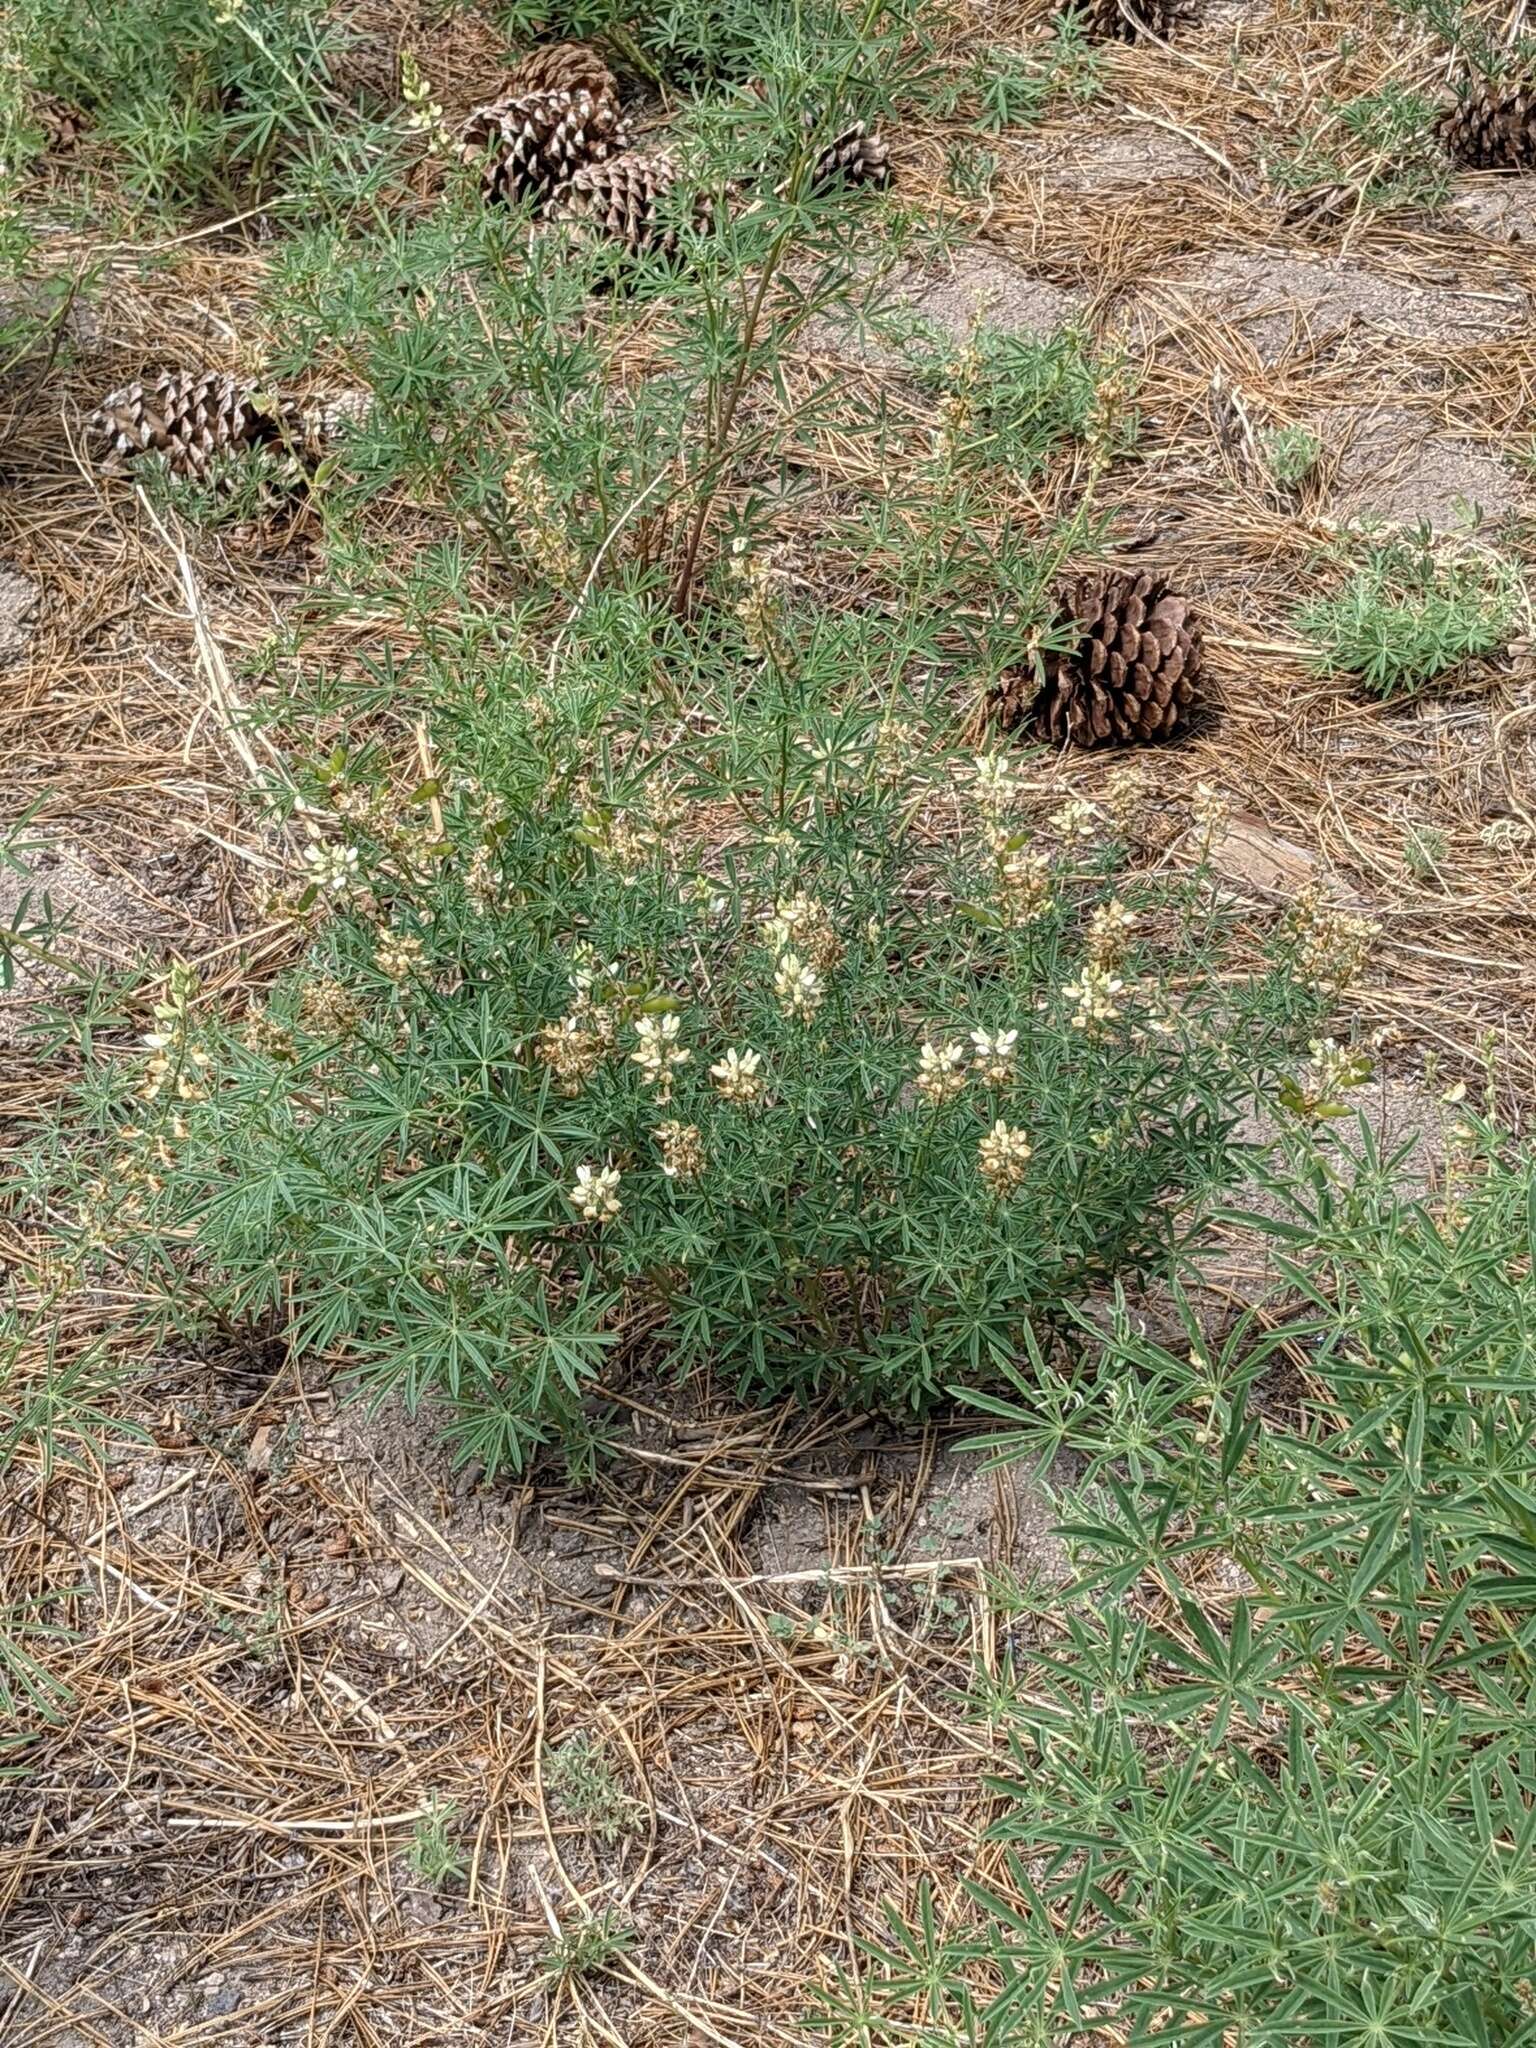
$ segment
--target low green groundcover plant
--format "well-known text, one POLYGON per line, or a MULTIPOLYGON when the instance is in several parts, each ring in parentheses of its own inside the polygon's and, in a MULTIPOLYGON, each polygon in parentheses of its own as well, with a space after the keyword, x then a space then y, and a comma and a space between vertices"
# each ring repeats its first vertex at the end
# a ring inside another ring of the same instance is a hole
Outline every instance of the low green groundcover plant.
POLYGON ((1501 651, 1516 633, 1525 602, 1521 580, 1512 562, 1481 552, 1441 556, 1425 538, 1373 544, 1340 590, 1303 607, 1296 616, 1296 627, 1313 648, 1312 663, 1321 673, 1351 676, 1370 694, 1386 699, 1408 698, 1463 664, 1501 651))
POLYGON ((254 1015, 224 1019, 177 978, 143 1069, 97 1068, 89 1106, 116 1150, 98 1185, 81 1189, 82 1243, 133 1265, 190 1314, 277 1318, 301 1345, 339 1354, 371 1389, 445 1401, 454 1442, 492 1467, 521 1464, 540 1441, 589 1446, 593 1381, 615 1346, 679 1372, 707 1361, 744 1387, 912 1406, 1007 1371, 1025 1329, 1118 1275, 1165 1265, 1190 1202, 1223 1178, 1256 1075, 1283 1055, 1316 1006, 1282 967, 1237 973, 1207 885, 1131 876, 1112 816, 1074 800, 1029 832, 1013 762, 936 756, 932 735, 893 715, 800 720, 767 665, 755 684, 765 702, 733 737, 657 750, 616 726, 590 767, 573 768, 558 715, 537 691, 488 704, 477 727, 484 758, 433 778, 403 803, 338 756, 326 796, 339 825, 310 842, 300 912, 318 922, 307 959, 254 1015))
POLYGON ((1081 1479, 1063 1514, 1078 1573, 1068 1590, 1023 1600, 1013 1661, 982 1699, 1012 1749, 989 1878, 970 1887, 974 1919, 960 1931, 941 1929, 931 1897, 857 1990, 845 1986, 820 2017, 839 2044, 924 2043, 926 2048, 1100 2040, 1174 2048, 1514 2048, 1536 2041, 1536 1370, 1536 1164, 1478 1118, 1452 1125, 1443 1195, 1433 1202, 1404 1192, 1405 1159, 1381 1155, 1367 1129, 1343 1144, 1303 1132, 1268 1175, 1267 1231, 1282 1265, 1282 1297, 1213 1342, 1188 1310, 1180 1342, 1159 1345, 1120 1320, 1109 1340, 1072 1359, 1035 1355, 1012 1400, 987 1403, 1010 1427, 998 1448, 1045 1471, 1063 1450, 1081 1462, 1081 1479))

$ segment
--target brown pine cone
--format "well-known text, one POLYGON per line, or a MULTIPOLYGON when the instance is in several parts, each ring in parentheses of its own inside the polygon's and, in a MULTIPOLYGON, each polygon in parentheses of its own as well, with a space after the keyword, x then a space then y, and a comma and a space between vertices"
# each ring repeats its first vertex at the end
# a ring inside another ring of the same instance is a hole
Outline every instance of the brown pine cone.
POLYGON ((370 414, 372 395, 362 391, 344 392, 330 400, 301 405, 290 398, 263 394, 253 382, 224 373, 161 369, 110 394, 86 421, 87 441, 103 474, 122 474, 142 458, 159 458, 173 476, 202 483, 221 458, 256 448, 269 448, 292 460, 290 481, 297 481, 339 436, 370 414))
POLYGON ((163 369, 110 394, 86 421, 86 431, 103 473, 118 474, 142 456, 159 456, 173 475, 201 482, 220 457, 258 446, 295 447, 303 441, 302 421, 290 403, 259 398, 254 383, 223 373, 163 369))
POLYGON ((518 61, 506 83, 505 98, 536 92, 563 91, 574 95, 585 91, 595 100, 618 100, 617 84, 610 68, 598 53, 586 45, 571 40, 535 48, 518 61))
POLYGON ((518 93, 472 111, 459 132, 462 160, 480 167, 482 193, 487 202, 514 205, 530 199, 539 208, 564 188, 578 171, 618 154, 628 142, 615 97, 595 98, 585 90, 573 93, 561 89, 518 93))
POLYGON ((1084 0, 1073 10, 1090 42, 1115 40, 1134 44, 1148 34, 1164 42, 1189 18, 1192 11, 1191 0, 1084 0))
POLYGON ((868 184, 882 190, 892 182, 888 147, 878 130, 872 130, 862 121, 855 121, 822 150, 811 173, 810 188, 813 193, 820 193, 838 184, 853 185, 868 184))
POLYGON ((70 155, 92 124, 90 115, 74 103, 54 95, 46 95, 37 103, 37 123, 43 134, 43 154, 49 158, 70 155))
POLYGON ((1465 82, 1459 102, 1441 115, 1435 129, 1446 151, 1455 163, 1473 169, 1521 171, 1536 167, 1536 78, 1526 75, 1501 80, 1484 78, 1465 82))
POLYGON ((992 694, 990 709, 1002 725, 1027 725, 1046 744, 1086 747, 1167 740, 1184 727, 1195 703, 1202 660, 1202 630, 1191 606, 1156 575, 1109 570, 1080 580, 1063 598, 1058 624, 1076 640, 1070 650, 1043 655, 1044 683, 1038 687, 1032 670, 1006 675, 992 694))
MULTIPOLYGON (((632 258, 653 252, 674 258, 679 247, 676 219, 663 205, 677 180, 677 169, 670 156, 629 151, 577 172, 552 208, 552 218, 574 227, 580 235, 614 243, 632 258)), ((707 194, 695 198, 692 219, 696 227, 708 227, 714 213, 707 194)))

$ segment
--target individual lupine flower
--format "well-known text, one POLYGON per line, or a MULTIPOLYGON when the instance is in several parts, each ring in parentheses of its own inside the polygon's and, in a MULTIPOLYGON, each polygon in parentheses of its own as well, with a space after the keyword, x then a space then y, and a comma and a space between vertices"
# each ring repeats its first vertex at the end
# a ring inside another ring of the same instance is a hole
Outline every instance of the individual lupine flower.
POLYGON ((1084 964, 1079 982, 1065 985, 1061 993, 1076 1006, 1072 1020, 1076 1029, 1088 1029, 1116 1018, 1121 1014, 1114 999, 1124 991, 1125 982, 1107 969, 1088 962, 1084 964))
POLYGON ((752 1108, 762 1102, 766 1084, 760 1072, 761 1054, 750 1048, 740 1052, 733 1048, 728 1050, 721 1060, 711 1065, 710 1074, 723 1098, 741 1107, 752 1108))
POLYGON ((1228 798, 1211 784, 1202 781, 1197 783, 1191 806, 1191 818, 1200 835, 1202 857, 1209 853, 1212 843, 1232 815, 1228 798))
POLYGON ((1138 821, 1147 791, 1147 780, 1143 770, 1123 764, 1112 771, 1106 782, 1103 794, 1103 807, 1113 829, 1123 837, 1130 837, 1138 821))
POLYGON ((900 719, 888 719, 882 723, 876 738, 872 762, 875 779, 884 784, 900 783, 906 779, 919 746, 919 732, 911 722, 900 719))
POLYGON ((776 650, 789 577, 772 550, 752 553, 746 536, 738 536, 733 543, 728 569, 732 580, 743 591, 734 608, 749 651, 758 659, 766 659, 776 650))
POLYGON ((305 983, 300 1001, 299 1020, 307 1031, 318 1036, 344 1036, 355 1027, 359 1016, 358 1005, 348 990, 334 978, 322 977, 305 983))
POLYGON ((576 1180, 568 1191, 569 1199, 585 1221, 602 1224, 616 1219, 622 1213, 622 1204, 618 1195, 621 1179, 621 1173, 610 1165, 602 1168, 583 1162, 576 1168, 576 1180))
POLYGON ((1095 907, 1091 917, 1087 938, 1087 956, 1095 966, 1112 969, 1123 957, 1136 921, 1136 915, 1116 898, 1095 907))
POLYGON ((992 1193, 999 1199, 1006 1199, 1016 1192, 1024 1180, 1032 1150, 1025 1131, 999 1118, 978 1144, 978 1170, 992 1193))
POLYGON ((429 148, 434 154, 449 155, 454 147, 454 139, 448 129, 443 107, 433 99, 430 87, 420 72, 413 55, 407 50, 401 55, 401 94, 408 108, 407 127, 425 136, 429 148))
POLYGON ((536 1055, 554 1074, 558 1091, 566 1097, 575 1097, 599 1067, 609 1047, 602 1036, 590 1027, 587 1019, 568 1014, 556 1022, 541 1027, 536 1043, 536 1055))
POLYGON ((774 991, 787 1015, 808 1019, 813 1016, 824 1000, 825 988, 821 975, 792 952, 786 952, 780 957, 774 979, 774 991))
POLYGON ((1341 1046, 1330 1037, 1309 1041, 1310 1065, 1298 1079, 1283 1084, 1279 1094, 1282 1105, 1294 1114, 1310 1119, 1339 1112, 1342 1107, 1339 1098, 1345 1092, 1360 1086, 1371 1078, 1374 1066, 1368 1055, 1359 1049, 1341 1046))
POLYGON ((1325 883, 1316 880, 1307 882, 1298 893, 1287 921, 1294 946, 1294 968, 1299 978, 1323 994, 1336 994, 1349 986, 1363 969, 1381 926, 1360 915, 1346 912, 1330 899, 1325 883))
POLYGON ((358 849, 334 842, 315 842, 306 847, 303 855, 311 883, 323 894, 338 895, 351 891, 360 881, 358 849))
POLYGON ((1040 919, 1053 907, 1052 868, 1049 858, 1043 854, 1022 848, 1009 855, 1000 863, 998 881, 1000 908, 1005 922, 1011 926, 1025 926, 1040 919))
POLYGON ((249 1049, 277 1062, 285 1062, 293 1058, 296 1050, 292 1031, 267 1011, 252 1012, 246 1019, 242 1033, 243 1040, 249 1049))
POLYGON ((662 1149, 662 1172, 669 1178, 680 1180, 696 1178, 703 1172, 707 1161, 698 1127, 673 1120, 656 1126, 653 1134, 662 1149))
POLYGON ((674 1070, 692 1058, 689 1050, 676 1044, 681 1029, 679 1016, 670 1012, 657 1016, 640 1016, 635 1021, 635 1031, 640 1043, 630 1059, 642 1069, 646 1083, 657 1091, 658 1102, 664 1106, 671 1100, 674 1070))
POLYGON ((958 1041, 950 1041, 940 1047, 926 1040, 920 1049, 918 1071, 914 1084, 918 1092, 933 1106, 940 1106, 964 1090, 966 1077, 964 1045, 958 1041))
POLYGON ((502 476, 502 490, 510 505, 516 508, 518 541, 529 560, 551 583, 567 587, 580 582, 585 566, 581 553, 572 543, 562 510, 543 473, 528 455, 517 455, 502 476))
POLYGON ((973 756, 974 775, 968 786, 969 800, 989 825, 994 825, 1017 801, 1019 786, 1004 758, 996 753, 973 756))
POLYGON ((1083 798, 1072 798, 1059 807, 1047 820, 1048 828, 1066 844, 1084 843, 1099 836, 1099 815, 1095 806, 1083 798))
POLYGON ((398 932, 390 928, 381 933, 374 952, 375 964, 384 975, 394 981, 405 981, 421 966, 424 950, 421 940, 413 935, 398 932))
POLYGON ((978 1029, 971 1032, 971 1041, 974 1052, 974 1072, 983 1083, 990 1086, 1002 1086, 1014 1077, 1019 1034, 1016 1028, 993 1033, 978 1029))

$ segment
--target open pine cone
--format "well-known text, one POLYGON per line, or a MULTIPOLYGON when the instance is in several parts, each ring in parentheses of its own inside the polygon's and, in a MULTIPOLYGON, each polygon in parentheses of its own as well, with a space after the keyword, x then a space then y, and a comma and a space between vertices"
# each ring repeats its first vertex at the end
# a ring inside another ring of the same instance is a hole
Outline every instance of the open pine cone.
POLYGON ((460 149, 464 160, 480 167, 482 192, 487 202, 513 205, 529 200, 541 208, 583 168, 602 162, 624 149, 626 140, 617 100, 610 94, 598 98, 585 90, 546 89, 516 93, 472 111, 460 131, 460 149))
POLYGON ((37 104, 37 122, 42 131, 44 154, 50 157, 70 155, 82 137, 91 127, 91 117, 77 105, 56 95, 46 95, 37 104))
POLYGON ((220 459, 258 448, 271 448, 292 459, 296 479, 347 426, 364 417, 372 404, 368 393, 351 393, 315 406, 302 406, 290 398, 264 395, 253 382, 220 372, 162 370, 136 380, 109 395, 86 421, 86 439, 103 474, 122 474, 142 458, 159 458, 174 477, 203 483, 220 459))
POLYGON ((890 185, 892 175, 887 144, 879 133, 862 121, 854 121, 822 150, 811 173, 810 189, 817 194, 838 184, 851 185, 869 184, 883 190, 890 185))
POLYGON ((596 100, 618 101, 617 85, 612 72, 601 56, 587 45, 568 41, 537 47, 518 61, 506 83, 506 97, 539 92, 562 91, 575 95, 584 92, 596 100))
POLYGON ((1466 82, 1459 102, 1440 116, 1436 132, 1453 162, 1471 169, 1524 171, 1536 167, 1536 78, 1526 75, 1503 79, 1481 79, 1466 82))
MULTIPOLYGON (((678 248, 678 230, 675 213, 663 205, 677 180, 677 169, 670 156, 629 151, 579 171, 564 189, 552 210, 552 218, 572 226, 580 235, 614 243, 633 259, 652 252, 675 258, 678 248)), ((708 195, 701 194, 694 200, 693 225, 707 228, 714 214, 708 195)))
POLYGON ((161 370, 111 393, 86 421, 86 432, 103 473, 119 473, 142 456, 160 456, 173 475, 201 482, 219 457, 261 446, 296 447, 302 442, 302 424, 296 409, 287 402, 259 398, 254 384, 225 373, 161 370))
POLYGON ((1044 682, 1040 686, 1031 670, 1004 677, 992 696, 991 709, 1004 726, 1028 725, 1046 744, 1086 747, 1166 740, 1182 729, 1196 700, 1202 657, 1202 631, 1190 604, 1154 574, 1109 570, 1083 579, 1063 597, 1060 625, 1076 636, 1074 647, 1043 656, 1044 682))
POLYGON ((1073 10, 1091 43, 1114 40, 1134 44, 1148 34, 1165 42, 1192 12, 1191 0, 1083 0, 1073 10))

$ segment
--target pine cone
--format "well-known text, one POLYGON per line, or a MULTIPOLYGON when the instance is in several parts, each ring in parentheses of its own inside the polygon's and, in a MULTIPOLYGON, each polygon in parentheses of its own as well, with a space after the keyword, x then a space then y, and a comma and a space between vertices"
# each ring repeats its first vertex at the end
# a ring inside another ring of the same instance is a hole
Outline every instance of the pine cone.
POLYGON ((617 101, 611 94, 598 99, 586 91, 548 90, 514 94, 473 111, 459 132, 462 159, 480 166, 483 195, 487 202, 512 205, 528 200, 541 207, 585 167, 602 163, 624 149, 627 142, 617 101))
POLYGON ((810 190, 818 194, 838 184, 852 185, 869 184, 882 190, 892 181, 888 147, 878 130, 872 130, 862 121, 855 121, 821 152, 811 173, 810 190))
POLYGON ((98 464, 106 474, 119 473, 141 455, 159 455, 173 475, 201 481, 219 457, 264 445, 290 449, 303 444, 303 427, 298 412, 289 402, 259 399, 255 384, 223 373, 164 370, 112 392, 86 422, 87 434, 96 447, 98 464))
POLYGON ((1202 630, 1189 604, 1155 575, 1110 570, 1081 580, 1063 599, 1059 624, 1080 637, 1074 650, 1044 655, 1045 684, 1037 689, 1031 670, 1005 677, 993 695, 991 709, 1004 726, 1031 725, 1037 737, 1048 744, 1090 746, 1170 739, 1186 722, 1195 700, 1202 659, 1202 630))
MULTIPOLYGON (((663 204, 677 180, 677 168, 670 157, 629 151, 579 171, 562 192, 551 217, 573 226, 584 237, 616 242, 631 259, 653 251, 674 259, 679 245, 675 217, 663 219, 663 204)), ((707 228, 714 214, 708 195, 699 194, 693 203, 693 225, 707 228)))
POLYGON ((364 111, 392 109, 402 98, 401 52, 396 42, 384 35, 366 35, 350 42, 326 58, 327 72, 332 90, 343 101, 364 111))
POLYGON ((617 103, 618 89, 612 71, 598 53, 582 43, 566 41, 539 47, 526 54, 515 66, 506 84, 506 97, 538 92, 563 91, 575 95, 585 91, 595 101, 607 99, 617 103))
POLYGON ((1435 127, 1443 146, 1454 162, 1467 168, 1493 170, 1527 170, 1536 165, 1536 79, 1526 75, 1503 79, 1466 80, 1459 103, 1443 113, 1435 127))
POLYGON ((1147 34, 1165 42, 1192 12, 1190 0, 1083 0, 1075 10, 1076 16, 1089 42, 1118 41, 1134 44, 1147 34))
POLYGON ((47 95, 37 105, 37 123, 44 137, 43 152, 48 157, 69 155, 92 124, 90 116, 75 104, 54 95, 47 95))

